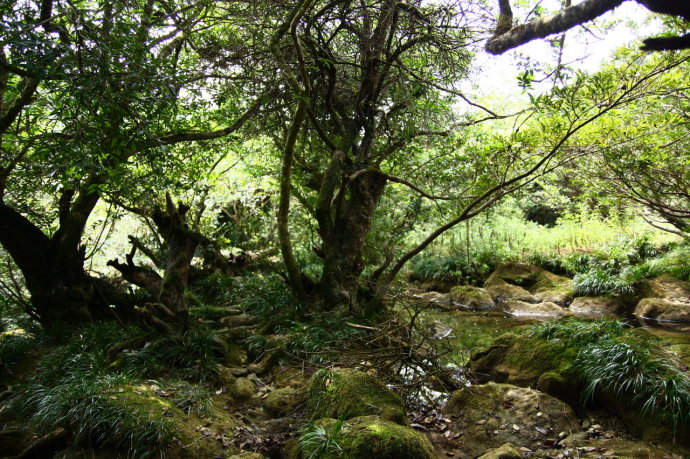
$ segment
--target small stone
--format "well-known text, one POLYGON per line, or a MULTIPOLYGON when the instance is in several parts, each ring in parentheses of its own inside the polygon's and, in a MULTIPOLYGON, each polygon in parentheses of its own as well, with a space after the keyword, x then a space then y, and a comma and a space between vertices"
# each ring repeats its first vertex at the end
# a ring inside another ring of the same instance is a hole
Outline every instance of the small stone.
POLYGON ((566 438, 568 435, 565 431, 561 431, 558 435, 559 438, 562 439, 566 438))
POLYGON ((585 419, 583 421, 582 419, 581 425, 583 429, 587 429, 591 427, 592 423, 589 420, 585 419))
POLYGON ((512 427, 513 430, 517 432, 520 431, 520 427, 516 424, 513 424, 512 427))
POLYGON ((602 428, 602 426, 598 424, 595 424, 591 426, 591 429, 595 431, 601 430, 602 428))

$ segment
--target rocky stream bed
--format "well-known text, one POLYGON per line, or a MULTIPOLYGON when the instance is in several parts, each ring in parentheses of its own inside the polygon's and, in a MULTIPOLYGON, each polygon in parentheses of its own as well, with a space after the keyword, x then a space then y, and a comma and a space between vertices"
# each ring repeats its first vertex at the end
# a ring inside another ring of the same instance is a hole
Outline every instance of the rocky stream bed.
MULTIPOLYGON (((320 368, 284 364, 286 336, 270 336, 262 354, 249 360, 246 352, 235 347, 214 384, 212 400, 203 412, 175 402, 180 386, 156 381, 111 387, 104 396, 108 403, 137 411, 144 419, 172 421, 178 430, 173 443, 160 454, 171 458, 338 458, 420 459, 438 457, 469 458, 690 458, 690 433, 686 424, 676 427, 640 413, 641 401, 624 393, 612 398, 603 392, 584 404, 581 385, 569 365, 579 349, 559 341, 549 342, 521 332, 527 325, 575 316, 619 316, 641 325, 652 319, 653 327, 639 329, 639 333, 657 336, 676 366, 687 374, 690 363, 690 284, 667 278, 645 282, 635 298, 577 298, 572 295, 568 280, 529 265, 505 264, 490 277, 483 288, 459 285, 433 292, 423 287, 408 290, 408 302, 420 312, 420 321, 431 337, 452 350, 442 357, 462 382, 460 389, 446 392, 432 379, 420 396, 403 400, 398 394, 405 381, 386 385, 371 365, 320 368)), ((120 449, 84 449, 63 426, 42 437, 32 432, 27 419, 13 418, 6 402, 1 400, 0 417, 5 429, 0 432, 0 457, 85 457, 104 458, 129 457, 120 449)), ((237 311, 225 322, 232 326, 251 327, 251 318, 237 311)))

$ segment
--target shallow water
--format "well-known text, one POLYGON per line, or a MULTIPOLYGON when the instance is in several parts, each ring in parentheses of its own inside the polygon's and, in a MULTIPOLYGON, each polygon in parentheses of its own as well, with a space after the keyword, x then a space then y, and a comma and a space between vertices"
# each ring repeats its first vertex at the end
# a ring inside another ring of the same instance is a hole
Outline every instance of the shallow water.
MULTIPOLYGON (((501 312, 480 312, 450 311, 430 308, 420 314, 421 322, 425 326, 430 329, 434 327, 434 323, 439 323, 452 329, 446 339, 453 350, 443 360, 461 365, 466 364, 471 354, 484 348, 491 344, 495 338, 505 333, 520 330, 532 324, 554 319, 527 317, 518 317, 507 315, 501 312)), ((678 356, 685 366, 690 367, 690 324, 680 324, 654 323, 639 321, 636 326, 645 327, 648 332, 662 340, 663 344, 669 351, 678 356)))

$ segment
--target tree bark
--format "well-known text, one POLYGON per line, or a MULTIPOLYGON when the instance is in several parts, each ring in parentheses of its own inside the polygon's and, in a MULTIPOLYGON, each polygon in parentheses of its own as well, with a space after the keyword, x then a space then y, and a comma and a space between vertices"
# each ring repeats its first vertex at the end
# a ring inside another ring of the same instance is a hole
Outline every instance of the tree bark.
POLYGON ((501 10, 499 17, 498 26, 493 37, 487 43, 485 47, 490 54, 500 54, 538 38, 543 38, 553 34, 563 32, 571 28, 589 21, 622 4, 624 0, 586 0, 578 4, 565 9, 558 13, 534 20, 528 23, 508 28, 512 23, 512 14, 507 0, 500 0, 499 5, 501 10))
POLYGON ((180 336, 189 328, 189 313, 184 294, 189 277, 190 266, 197 246, 204 239, 202 235, 188 228, 185 221, 189 208, 181 203, 175 206, 169 194, 166 194, 166 211, 158 209, 153 213, 153 219, 161 235, 167 243, 168 253, 163 277, 151 269, 135 265, 133 259, 136 249, 136 244, 126 258, 126 263, 121 263, 116 259, 107 263, 119 271, 125 280, 146 290, 153 295, 156 301, 136 308, 145 323, 167 336, 180 336))
POLYGON ((340 192, 334 199, 332 209, 326 212, 322 209, 318 217, 323 246, 323 269, 319 285, 320 297, 320 309, 359 312, 364 302, 359 298, 361 289, 365 287, 362 283, 361 274, 365 266, 363 256, 366 238, 371 228, 372 219, 387 182, 385 175, 372 171, 358 176, 344 185, 348 187, 349 195, 346 199, 340 192))

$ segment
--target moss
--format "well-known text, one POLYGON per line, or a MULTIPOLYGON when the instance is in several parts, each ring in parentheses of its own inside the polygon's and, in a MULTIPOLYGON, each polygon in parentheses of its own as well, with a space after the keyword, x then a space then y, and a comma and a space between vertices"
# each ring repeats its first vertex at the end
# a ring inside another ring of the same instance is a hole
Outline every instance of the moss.
POLYGON ((322 459, 341 458, 350 459, 369 458, 386 459, 429 459, 437 457, 433 446, 425 436, 408 427, 402 426, 373 415, 352 418, 341 425, 334 419, 321 419, 314 424, 324 429, 327 434, 331 443, 328 448, 318 449, 322 444, 314 442, 304 442, 305 435, 298 441, 302 447, 298 452, 298 457, 306 458, 311 457, 318 457, 322 459))
POLYGON ((579 351, 577 347, 568 345, 560 341, 549 341, 536 337, 521 334, 507 333, 496 339, 490 347, 473 355, 468 366, 480 382, 486 382, 490 380, 514 384, 519 386, 537 388, 551 395, 562 398, 570 403, 576 403, 581 387, 580 381, 575 371, 571 366, 579 351))
POLYGON ((158 386, 141 384, 142 385, 126 385, 114 386, 104 393, 113 404, 132 410, 141 418, 142 422, 151 421, 162 421, 166 423, 179 441, 167 446, 162 454, 174 457, 212 457, 222 454, 227 454, 222 445, 214 438, 221 432, 215 429, 222 429, 222 432, 232 431, 238 423, 229 412, 214 407, 210 409, 209 416, 202 418, 198 417, 193 411, 184 411, 174 404, 172 394, 158 386), (209 436, 200 432, 200 426, 206 426, 211 433, 209 436), (213 424, 209 423, 208 417, 213 418, 213 424))
POLYGON ((362 372, 348 369, 319 370, 313 377, 310 384, 307 408, 309 419, 331 418, 345 420, 358 416, 377 415, 384 419, 403 425, 408 424, 404 406, 401 398, 386 388, 381 381, 372 376, 362 372))

